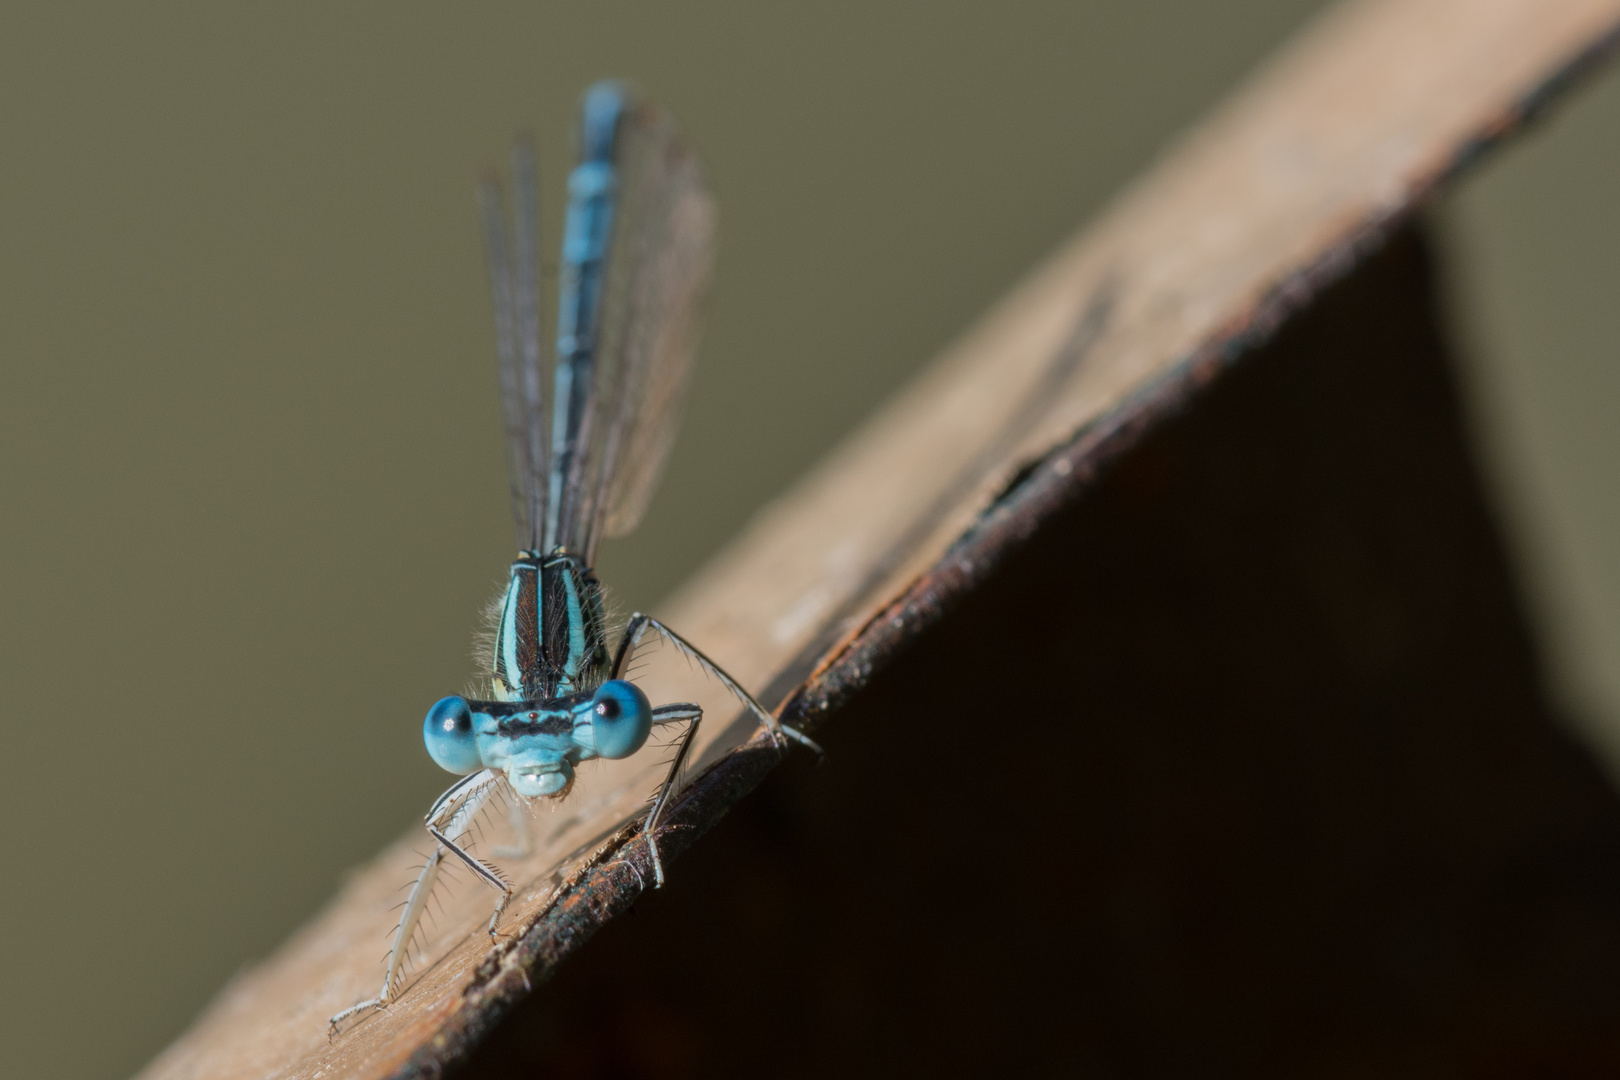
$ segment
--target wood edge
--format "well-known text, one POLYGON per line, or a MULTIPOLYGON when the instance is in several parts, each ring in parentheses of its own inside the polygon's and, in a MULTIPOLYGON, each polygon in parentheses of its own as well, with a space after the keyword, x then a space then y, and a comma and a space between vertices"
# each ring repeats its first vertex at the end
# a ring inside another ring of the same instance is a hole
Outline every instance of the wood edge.
POLYGON ((989 577, 1005 557, 1033 535, 1040 524, 1082 495, 1112 463, 1135 446, 1156 424, 1177 414, 1220 374, 1265 344, 1328 287, 1352 273, 1449 185, 1482 160, 1495 147, 1544 117, 1548 109, 1620 50, 1620 21, 1456 147, 1448 159, 1413 185, 1402 206, 1350 226, 1314 260, 1276 283, 1247 311, 1233 317, 1205 343, 1036 460, 979 517, 934 566, 916 578, 813 663, 812 674, 790 696, 779 711, 782 721, 811 730, 825 713, 838 707, 916 635, 943 616, 956 600, 989 577))

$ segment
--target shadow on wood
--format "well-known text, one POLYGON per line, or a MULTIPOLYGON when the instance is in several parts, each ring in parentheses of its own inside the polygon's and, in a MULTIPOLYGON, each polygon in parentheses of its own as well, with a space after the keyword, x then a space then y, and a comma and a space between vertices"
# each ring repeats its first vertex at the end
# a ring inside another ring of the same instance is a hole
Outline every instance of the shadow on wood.
POLYGON ((644 898, 512 1014, 465 1066, 465 1077, 970 1074, 1016 1069, 1116 1075, 1595 1075, 1620 1069, 1620 802, 1549 712, 1516 588, 1472 462, 1437 318, 1429 254, 1410 228, 1176 417, 1160 426, 824 727, 828 762, 782 767, 683 859, 667 890, 644 898))

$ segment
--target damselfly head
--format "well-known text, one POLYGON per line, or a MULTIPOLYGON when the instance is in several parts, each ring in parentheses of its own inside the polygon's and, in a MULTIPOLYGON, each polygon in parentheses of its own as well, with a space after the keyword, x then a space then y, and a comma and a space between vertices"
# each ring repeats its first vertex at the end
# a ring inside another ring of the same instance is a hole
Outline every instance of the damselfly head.
POLYGON ((527 798, 564 795, 574 779, 574 765, 595 758, 617 759, 631 756, 645 745, 652 726, 652 709, 646 696, 638 687, 624 680, 609 680, 591 692, 583 692, 543 703, 533 703, 533 708, 500 722, 484 749, 483 764, 504 770, 515 792, 527 798))

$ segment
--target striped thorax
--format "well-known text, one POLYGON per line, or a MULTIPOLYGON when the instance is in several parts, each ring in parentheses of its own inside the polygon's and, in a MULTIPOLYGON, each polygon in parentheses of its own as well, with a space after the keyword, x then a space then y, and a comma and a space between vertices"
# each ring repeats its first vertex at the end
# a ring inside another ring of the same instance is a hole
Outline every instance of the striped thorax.
POLYGON ((526 550, 511 564, 509 583, 502 599, 491 672, 497 699, 505 701, 541 700, 593 689, 608 677, 609 657, 601 587, 590 568, 579 558, 562 548, 545 555, 526 550))

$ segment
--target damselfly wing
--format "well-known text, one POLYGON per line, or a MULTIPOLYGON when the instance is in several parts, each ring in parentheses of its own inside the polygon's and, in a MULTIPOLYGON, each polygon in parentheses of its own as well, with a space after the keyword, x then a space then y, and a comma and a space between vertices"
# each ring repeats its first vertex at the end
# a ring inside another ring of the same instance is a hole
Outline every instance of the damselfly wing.
POLYGON ((673 444, 689 378, 713 256, 715 212, 696 158, 681 142, 669 117, 650 104, 632 102, 616 84, 600 84, 587 94, 581 136, 582 161, 570 180, 570 202, 564 237, 555 359, 550 379, 541 368, 533 150, 521 142, 513 154, 513 223, 509 231, 495 180, 481 186, 516 522, 520 549, 547 551, 565 547, 591 564, 602 535, 622 535, 639 524, 673 444))

